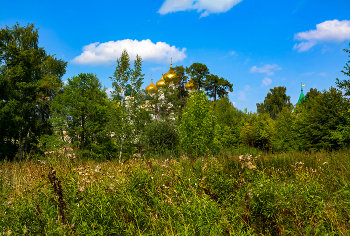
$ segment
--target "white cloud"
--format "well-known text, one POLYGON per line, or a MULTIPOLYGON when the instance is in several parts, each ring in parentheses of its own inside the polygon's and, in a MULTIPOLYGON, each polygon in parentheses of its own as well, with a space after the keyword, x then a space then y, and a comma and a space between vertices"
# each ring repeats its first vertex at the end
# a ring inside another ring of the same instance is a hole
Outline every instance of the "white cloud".
POLYGON ((250 58, 247 58, 244 63, 245 66, 250 60, 250 58))
POLYGON ((248 85, 247 85, 244 87, 245 91, 251 91, 253 89, 248 85))
POLYGON ((151 61, 161 63, 170 62, 171 58, 175 62, 182 61, 186 56, 185 52, 186 48, 180 49, 170 45, 163 42, 158 42, 155 44, 150 40, 148 39, 140 41, 136 40, 126 39, 125 40, 111 41, 103 43, 95 42, 97 43, 92 43, 83 47, 83 53, 72 60, 72 62, 76 64, 109 65, 116 61, 116 59, 120 57, 123 49, 126 49, 129 55, 131 60, 135 59, 137 54, 141 57, 143 61, 151 61))
POLYGON ((315 72, 307 72, 300 75, 301 76, 309 76, 315 74, 315 72))
POLYGON ((230 55, 235 55, 236 53, 237 52, 232 50, 228 53, 230 53, 230 55))
POLYGON ((350 39, 350 21, 346 20, 340 21, 336 20, 326 21, 316 25, 316 30, 311 30, 303 32, 300 32, 294 35, 294 39, 302 42, 294 45, 293 49, 299 51, 297 52, 302 52, 307 51, 318 43, 325 42, 342 42, 350 39))
POLYGON ((239 100, 246 100, 246 95, 245 91, 239 91, 239 100))
POLYGON ((235 106, 236 102, 232 102, 232 105, 235 106))
POLYGON ((197 10, 198 13, 201 13, 200 17, 205 17, 209 15, 209 14, 226 12, 231 9, 231 8, 243 0, 214 0, 216 1, 210 0, 165 0, 164 2, 158 11, 161 15, 163 15, 174 12, 183 11, 197 10))
POLYGON ((262 85, 260 86, 264 87, 262 86, 267 86, 272 83, 272 80, 269 78, 265 77, 262 81, 262 85))
POLYGON ((327 73, 325 72, 320 72, 322 73, 318 73, 318 75, 326 77, 324 76, 327 76, 327 73))
POLYGON ((272 64, 272 65, 267 64, 267 65, 262 66, 264 67, 258 68, 257 66, 253 66, 250 70, 251 73, 266 73, 268 75, 274 75, 274 72, 272 71, 277 71, 283 69, 276 64, 272 64))

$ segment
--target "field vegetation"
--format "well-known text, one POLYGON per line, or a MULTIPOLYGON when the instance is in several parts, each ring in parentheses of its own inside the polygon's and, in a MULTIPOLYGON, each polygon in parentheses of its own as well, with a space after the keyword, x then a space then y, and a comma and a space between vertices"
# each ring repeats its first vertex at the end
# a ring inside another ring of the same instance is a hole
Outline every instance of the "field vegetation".
MULTIPOLYGON (((264 101, 257 104, 257 112, 240 111, 229 101, 228 92, 234 88, 227 80, 212 74, 203 63, 193 63, 190 67, 177 66, 172 69, 173 78, 165 78, 163 87, 152 91, 143 89, 142 58, 137 56, 132 68, 127 50, 122 52, 111 80, 114 91, 109 97, 96 75, 82 73, 69 79, 65 85, 62 81, 68 63, 47 54, 44 49, 38 47, 38 32, 32 24, 22 28, 17 24, 11 28, 7 27, 0 30, 0 232, 4 235, 350 235, 350 85, 350 81, 336 79, 336 88, 320 91, 312 88, 305 96, 301 93, 299 102, 293 106, 284 86, 271 88, 264 101), (200 89, 184 89, 189 76, 200 89)), ((346 76, 350 76, 349 61, 342 72, 346 76)))
POLYGON ((186 156, 140 157, 132 158, 120 164, 117 160, 108 160, 102 161, 60 157, 56 154, 49 154, 45 160, 14 162, 2 162, 0 167, 1 177, 0 181, 1 197, 5 201, 0 207, 0 222, 4 235, 350 235, 350 154, 348 149, 335 152, 296 152, 281 154, 268 154, 254 149, 244 150, 231 150, 216 156, 205 156, 193 159, 186 156))

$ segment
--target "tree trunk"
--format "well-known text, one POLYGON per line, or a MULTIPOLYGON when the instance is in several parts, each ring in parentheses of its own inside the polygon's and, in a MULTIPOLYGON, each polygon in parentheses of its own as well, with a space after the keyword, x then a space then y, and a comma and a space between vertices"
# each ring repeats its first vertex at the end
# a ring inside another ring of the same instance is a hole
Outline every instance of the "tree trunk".
POLYGON ((85 118, 84 120, 85 116, 84 118, 85 113, 84 113, 81 120, 82 129, 81 140, 81 148, 83 151, 84 147, 85 135, 84 131, 85 127, 85 118))
POLYGON ((22 136, 23 126, 22 126, 19 132, 19 158, 20 162, 22 160, 23 150, 23 143, 22 136))
MULTIPOLYGON (((124 137, 123 128, 124 124, 123 122, 124 116, 124 112, 123 105, 125 104, 122 104, 122 117, 121 115, 122 119, 122 123, 121 121, 122 126, 122 130, 121 134, 122 134, 121 142, 121 146, 119 158, 119 163, 121 163, 121 159, 123 148, 124 137)), ((123 100, 120 101, 123 103, 123 100)))
POLYGON ((31 129, 30 127, 29 130, 28 130, 25 142, 25 154, 24 159, 28 158, 27 157, 27 150, 29 139, 29 137, 31 129))
POLYGON ((216 89, 214 85, 214 101, 216 101, 216 89))
POLYGON ((1 128, 0 131, 0 146, 3 146, 4 142, 3 134, 3 130, 1 128))

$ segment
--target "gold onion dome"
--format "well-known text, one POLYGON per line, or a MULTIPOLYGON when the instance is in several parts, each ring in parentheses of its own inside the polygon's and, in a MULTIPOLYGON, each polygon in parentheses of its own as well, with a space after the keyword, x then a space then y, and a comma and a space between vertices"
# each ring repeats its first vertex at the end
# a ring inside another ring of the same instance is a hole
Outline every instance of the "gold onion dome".
MULTIPOLYGON (((170 70, 166 73, 164 74, 164 78, 172 79, 172 76, 173 78, 176 74, 176 72, 174 71, 172 67, 172 62, 171 65, 170 70)), ((169 81, 170 84, 174 83, 172 82, 174 81, 169 81)))
POLYGON ((157 87, 153 84, 153 79, 151 79, 151 84, 148 86, 146 88, 147 93, 152 93, 157 91, 157 87))
POLYGON ((160 88, 165 87, 165 81, 163 77, 164 77, 162 73, 162 77, 156 84, 157 88, 160 88))
POLYGON ((194 83, 192 79, 191 79, 185 84, 185 88, 188 90, 198 89, 197 88, 198 86, 194 83))

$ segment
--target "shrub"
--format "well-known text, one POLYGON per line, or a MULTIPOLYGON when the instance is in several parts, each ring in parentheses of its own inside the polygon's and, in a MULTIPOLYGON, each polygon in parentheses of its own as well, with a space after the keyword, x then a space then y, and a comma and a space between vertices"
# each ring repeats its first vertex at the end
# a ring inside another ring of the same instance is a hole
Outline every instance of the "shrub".
POLYGON ((141 143, 149 152, 153 153, 157 152, 158 153, 164 152, 166 150, 173 150, 177 148, 179 140, 174 125, 171 121, 165 120, 158 120, 156 119, 146 125, 144 132, 141 138, 141 143))

